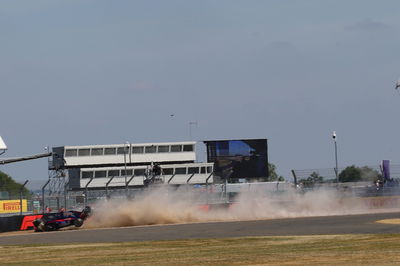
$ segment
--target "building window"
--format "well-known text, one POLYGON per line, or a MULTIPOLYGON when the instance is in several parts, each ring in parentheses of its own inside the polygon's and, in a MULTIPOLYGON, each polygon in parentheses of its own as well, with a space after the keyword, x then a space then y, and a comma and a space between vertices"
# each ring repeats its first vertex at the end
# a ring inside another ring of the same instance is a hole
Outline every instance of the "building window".
POLYGON ((201 167, 201 171, 200 172, 201 174, 205 174, 206 172, 206 167, 201 167))
POLYGON ((145 153, 156 153, 156 146, 152 145, 154 146, 146 146, 145 149, 145 153))
POLYGON ((65 152, 65 157, 73 157, 77 156, 77 149, 67 149, 65 152))
POLYGON ((104 154, 107 155, 115 155, 116 153, 116 148, 105 148, 104 150, 104 154))
POLYGON ((188 170, 188 174, 198 174, 199 172, 199 168, 197 167, 189 167, 188 170))
POLYGON ((175 168, 175 174, 177 175, 181 175, 182 173, 182 175, 186 174, 186 168, 175 168))
POLYGON ((82 179, 91 178, 93 178, 93 171, 84 171, 80 174, 82 174, 82 179))
POLYGON ((162 168, 162 173, 165 175, 172 175, 173 173, 173 168, 162 168))
POLYGON ((103 155, 103 148, 92 148, 91 150, 91 154, 92 156, 96 156, 103 155))
POLYGON ((194 151, 194 146, 192 145, 183 145, 183 151, 186 152, 190 152, 194 151))
POLYGON ((182 145, 172 145, 171 148, 171 152, 182 152, 182 145))
POLYGON ((212 173, 213 171, 213 170, 212 166, 208 166, 207 169, 207 173, 212 173))
POLYGON ((88 149, 84 148, 86 149, 79 149, 78 152, 78 156, 89 156, 90 154, 90 149, 86 148, 88 149))
MULTIPOLYGON (((131 169, 127 169, 126 172, 127 177, 128 176, 132 176, 133 174, 133 170, 131 169)), ((125 170, 121 170, 121 176, 125 176, 125 170)))
POLYGON ((132 153, 135 154, 140 154, 144 153, 144 147, 142 146, 133 146, 132 149, 132 153))
POLYGON ((160 153, 164 153, 169 152, 169 146, 165 145, 167 146, 158 146, 158 152, 160 153))
POLYGON ((123 154, 121 155, 125 154, 128 154, 129 152, 129 147, 127 146, 125 147, 118 147, 117 150, 117 154, 123 154))
POLYGON ((134 175, 137 176, 141 176, 145 175, 145 173, 146 169, 135 169, 134 171, 134 175))
POLYGON ((108 177, 115 177, 120 176, 120 171, 118 170, 109 170, 108 173, 108 177))
POLYGON ((95 171, 95 178, 102 178, 106 177, 106 171, 105 170, 103 171, 95 171))

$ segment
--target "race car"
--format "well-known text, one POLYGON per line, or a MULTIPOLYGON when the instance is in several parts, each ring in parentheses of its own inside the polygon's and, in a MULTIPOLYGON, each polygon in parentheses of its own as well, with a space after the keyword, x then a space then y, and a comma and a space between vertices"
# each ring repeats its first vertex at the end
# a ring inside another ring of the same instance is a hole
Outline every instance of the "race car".
POLYGON ((58 230, 62 228, 74 225, 76 227, 81 227, 86 219, 90 216, 91 212, 91 208, 88 206, 81 211, 67 211, 55 213, 46 213, 39 219, 34 220, 33 223, 35 232, 53 231, 58 230))

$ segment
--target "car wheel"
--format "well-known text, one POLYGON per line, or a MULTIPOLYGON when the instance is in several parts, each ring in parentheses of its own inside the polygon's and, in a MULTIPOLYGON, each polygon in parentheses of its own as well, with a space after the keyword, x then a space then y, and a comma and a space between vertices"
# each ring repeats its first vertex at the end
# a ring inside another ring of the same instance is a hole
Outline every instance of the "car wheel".
POLYGON ((81 227, 83 224, 83 219, 79 218, 74 221, 74 225, 77 227, 81 227))
POLYGON ((42 231, 42 232, 46 231, 47 227, 44 222, 45 221, 41 221, 38 226, 37 229, 38 227, 38 231, 42 231))

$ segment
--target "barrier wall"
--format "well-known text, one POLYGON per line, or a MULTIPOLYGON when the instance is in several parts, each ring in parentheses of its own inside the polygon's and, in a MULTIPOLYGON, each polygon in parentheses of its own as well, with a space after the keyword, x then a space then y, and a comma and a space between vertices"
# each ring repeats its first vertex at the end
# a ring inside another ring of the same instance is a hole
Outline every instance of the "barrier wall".
POLYGON ((33 229, 33 223, 32 223, 34 220, 42 217, 42 215, 13 215, 15 216, 0 217, 0 232, 6 232, 22 230, 28 230, 33 229))
MULTIPOLYGON (((347 198, 343 199, 343 204, 360 204, 371 209, 381 209, 400 208, 400 196, 389 196, 387 197, 376 197, 354 198, 347 198)), ((33 229, 33 221, 42 217, 42 215, 13 215, 15 216, 0 217, 0 232, 5 232, 23 230, 28 230, 33 229)), ((199 209, 206 212, 212 210, 229 208, 235 205, 235 203, 220 203, 218 204, 209 204, 199 205, 199 209)))
POLYGON ((19 229, 20 230, 28 230, 33 229, 33 221, 37 219, 39 219, 44 215, 26 215, 28 216, 24 216, 22 220, 21 225, 19 229))
POLYGON ((385 197, 371 197, 363 198, 363 201, 365 205, 371 208, 399 208, 400 206, 400 197, 398 196, 389 196, 385 197))
POLYGON ((20 230, 21 223, 23 218, 23 216, 19 215, 15 215, 17 216, 0 217, 0 232, 3 232, 16 231, 20 230))

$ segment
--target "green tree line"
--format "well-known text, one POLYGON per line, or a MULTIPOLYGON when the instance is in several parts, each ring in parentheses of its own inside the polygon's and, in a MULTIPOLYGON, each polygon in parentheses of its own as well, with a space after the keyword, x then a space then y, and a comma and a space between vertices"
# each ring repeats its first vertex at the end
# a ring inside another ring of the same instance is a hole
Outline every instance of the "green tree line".
MULTIPOLYGON (((356 165, 352 165, 347 167, 340 172, 338 176, 338 181, 341 183, 366 181, 375 182, 382 179, 382 175, 376 170, 366 166, 360 167, 354 166, 356 165)), ((319 175, 317 172, 312 172, 309 177, 305 178, 299 180, 298 183, 302 184, 305 187, 313 187, 315 184, 327 182, 324 177, 319 175)))
MULTIPOLYGON (((15 182, 12 178, 12 177, 1 171, 0 172, 0 196, 4 197, 0 199, 14 199, 19 198, 19 193, 21 189, 22 185, 22 184, 15 182)), ((22 193, 23 194, 23 198, 28 198, 28 200, 31 196, 30 192, 27 188, 23 188, 22 193)))

